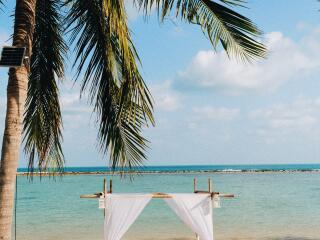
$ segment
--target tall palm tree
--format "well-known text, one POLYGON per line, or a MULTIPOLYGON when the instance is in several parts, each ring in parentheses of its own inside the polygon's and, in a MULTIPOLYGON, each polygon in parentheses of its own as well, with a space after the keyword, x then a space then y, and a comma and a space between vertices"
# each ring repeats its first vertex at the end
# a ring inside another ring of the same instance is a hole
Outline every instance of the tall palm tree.
MULTIPOLYGON (((9 77, 7 89, 7 104, 5 124, 2 147, 0 169, 0 240, 9 240, 11 236, 12 215, 14 194, 15 194, 15 178, 18 165, 22 127, 24 107, 27 94, 29 68, 29 64, 26 60, 24 66, 17 68, 10 68, 9 73, 9 77)), ((35 10, 36 0, 30 0, 26 1, 16 1, 13 41, 13 46, 26 47, 26 56, 30 58, 32 50, 32 40, 35 21, 35 10)))
MULTIPOLYGON (((64 158, 61 145, 62 139, 62 123, 57 82, 64 78, 64 58, 68 49, 62 36, 65 30, 69 33, 69 44, 74 47, 75 57, 76 79, 81 81, 81 93, 89 92, 89 101, 93 106, 97 121, 99 145, 102 152, 110 155, 110 165, 114 168, 131 168, 140 164, 146 158, 145 151, 148 141, 142 136, 141 129, 149 123, 154 124, 152 98, 139 72, 138 66, 139 58, 131 39, 123 0, 16 0, 15 19, 13 45, 27 47, 27 55, 28 59, 22 67, 10 69, 7 93, 7 109, 0 168, 0 240, 10 240, 15 181, 16 172, 19 160, 19 152, 22 133, 24 134, 25 152, 28 157, 30 173, 36 167, 41 171, 63 170, 64 158), (62 5, 66 11, 61 11, 62 5), (65 16, 60 15, 67 12, 65 16)), ((171 14, 185 21, 199 25, 210 40, 215 49, 221 44, 229 55, 247 61, 264 56, 266 51, 263 45, 254 39, 262 33, 249 19, 232 10, 232 7, 241 6, 243 0, 133 0, 136 6, 147 16, 155 5, 161 21, 171 14)))

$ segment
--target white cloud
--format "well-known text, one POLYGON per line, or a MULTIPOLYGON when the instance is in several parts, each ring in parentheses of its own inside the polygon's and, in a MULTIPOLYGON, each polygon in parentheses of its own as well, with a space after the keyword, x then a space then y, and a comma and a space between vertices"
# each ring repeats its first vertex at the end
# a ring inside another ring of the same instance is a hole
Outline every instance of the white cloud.
POLYGON ((62 86, 61 84, 61 93, 60 98, 62 115, 64 126, 66 133, 70 134, 70 129, 78 129, 82 127, 87 127, 90 125, 90 121, 92 114, 92 109, 86 101, 87 100, 86 95, 80 100, 80 88, 79 84, 74 84, 68 77, 62 86))
POLYGON ((289 135, 293 135, 297 138, 297 134, 308 135, 312 136, 317 133, 318 134, 320 130, 319 121, 320 123, 320 98, 310 99, 312 98, 299 97, 293 102, 289 104, 278 104, 270 107, 258 109, 250 112, 248 116, 258 124, 257 134, 264 137, 285 137, 289 135))
POLYGON ((214 131, 214 139, 221 141, 226 142, 232 139, 233 135, 230 128, 232 125, 230 122, 234 120, 238 117, 240 113, 240 109, 236 108, 219 107, 211 106, 204 106, 202 107, 194 107, 192 110, 192 117, 187 120, 187 127, 191 130, 196 130, 197 134, 201 134, 202 136, 206 136, 211 135, 214 131))
POLYGON ((163 83, 159 84, 151 85, 150 88, 151 93, 154 98, 155 103, 155 107, 156 111, 157 109, 165 111, 173 111, 179 109, 181 106, 181 96, 171 88, 173 82, 169 81, 164 81, 163 83))
POLYGON ((133 1, 134 0, 125 0, 125 6, 128 18, 128 19, 132 21, 136 19, 139 15, 140 14, 136 6, 134 6, 133 1))
POLYGON ((62 106, 66 106, 64 107, 70 106, 77 102, 79 102, 79 93, 75 92, 73 93, 71 93, 63 94, 60 98, 62 106))
POLYGON ((71 93, 66 93, 62 94, 60 99, 61 103, 61 107, 64 112, 69 113, 88 113, 92 111, 88 104, 83 103, 79 96, 80 93, 76 91, 71 93))
POLYGON ((235 108, 215 107, 210 106, 206 106, 204 107, 199 107, 193 108, 193 113, 200 119, 214 120, 223 121, 230 121, 237 117, 239 115, 240 111, 240 109, 235 108))
MULTIPOLYGON (((141 9, 139 12, 139 7, 136 5, 134 5, 134 1, 132 0, 125 0, 124 3, 125 3, 125 7, 127 14, 129 20, 132 21, 136 20, 139 16, 143 15, 143 13, 141 9)), ((156 8, 156 5, 154 4, 152 5, 150 13, 152 14, 156 8)))
POLYGON ((84 114, 86 113, 79 114, 79 113, 77 114, 63 114, 63 121, 64 127, 67 133, 70 133, 70 130, 73 129, 78 129, 82 127, 89 127, 90 125, 90 121, 89 114, 84 114))
POLYGON ((246 92, 263 93, 272 93, 286 82, 294 78, 302 78, 307 74, 318 71, 320 64, 320 43, 317 39, 319 38, 319 31, 313 31, 299 42, 296 42, 286 37, 280 32, 272 32, 266 35, 266 39, 265 43, 269 50, 269 54, 267 60, 260 60, 252 64, 245 64, 229 59, 224 52, 204 51, 198 52, 186 69, 178 73, 178 77, 181 83, 195 87, 216 90, 231 94, 237 94, 246 92))

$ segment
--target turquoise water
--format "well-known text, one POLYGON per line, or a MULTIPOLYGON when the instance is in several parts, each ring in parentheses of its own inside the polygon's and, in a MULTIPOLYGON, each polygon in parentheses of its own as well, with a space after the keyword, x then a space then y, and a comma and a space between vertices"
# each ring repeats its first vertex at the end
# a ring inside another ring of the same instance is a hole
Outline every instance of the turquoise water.
MULTIPOLYGON (((214 190, 226 193, 234 193, 236 198, 222 201, 222 208, 214 210, 214 229, 216 239, 266 239, 270 240, 307 239, 320 239, 320 172, 273 172, 261 173, 209 173, 175 174, 147 174, 135 177, 134 181, 113 176, 113 192, 193 192, 193 178, 198 177, 198 188, 206 189, 208 176, 212 178, 214 190)), ((47 178, 35 178, 31 184, 27 178, 22 176, 18 177, 17 232, 17 239, 35 240, 72 239, 102 239, 103 233, 103 212, 99 210, 97 200, 93 199, 79 199, 80 194, 88 194, 102 191, 103 175, 77 175, 75 176, 65 176, 61 179, 51 180, 47 178)), ((125 236, 125 239, 194 239, 193 233, 182 224, 169 209, 162 200, 153 200, 125 236)))

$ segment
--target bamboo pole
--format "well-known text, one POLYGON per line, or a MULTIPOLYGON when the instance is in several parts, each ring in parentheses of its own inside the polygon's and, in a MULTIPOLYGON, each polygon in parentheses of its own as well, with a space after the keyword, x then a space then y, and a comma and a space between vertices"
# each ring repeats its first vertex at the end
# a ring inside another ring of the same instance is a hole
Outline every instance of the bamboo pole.
MULTIPOLYGON (((104 195, 103 193, 103 196, 105 202, 107 191, 107 183, 106 178, 104 178, 103 191, 104 195)), ((105 210, 106 212, 106 205, 103 210, 104 216, 104 218, 106 214, 105 210)))
POLYGON ((220 197, 229 198, 233 198, 236 196, 233 194, 219 194, 220 197))
MULTIPOLYGON (((214 197, 216 195, 220 196, 218 197, 229 198, 233 198, 236 196, 233 194, 225 194, 217 192, 214 192, 212 191, 213 187, 212 188, 213 185, 211 181, 211 178, 208 178, 208 191, 198 190, 197 189, 197 180, 195 177, 193 181, 194 185, 194 193, 197 194, 208 194, 212 196, 210 197, 214 197)), ((106 178, 104 178, 103 192, 99 193, 83 195, 80 196, 80 198, 99 198, 102 196, 106 197, 106 194, 111 193, 113 192, 113 188, 112 179, 109 180, 109 192, 107 191, 107 187, 106 178)), ((172 196, 168 194, 164 193, 153 193, 152 196, 152 198, 172 198, 172 196)))
POLYGON ((156 198, 154 199, 160 198, 158 199, 167 198, 171 198, 173 197, 167 194, 153 194, 152 198, 156 198))
MULTIPOLYGON (((234 194, 223 194, 218 192, 214 192, 210 193, 206 191, 197 191, 196 194, 207 194, 218 195, 220 197, 229 198, 233 198, 235 197, 234 194)), ((171 198, 173 197, 169 194, 159 193, 153 193, 152 196, 152 198, 171 198)), ((91 194, 93 195, 81 195, 80 198, 100 198, 100 195, 96 194, 91 194)))
POLYGON ((106 178, 104 178, 103 187, 104 198, 105 196, 106 198, 107 189, 106 178))
POLYGON ((109 182, 110 193, 112 193, 113 189, 112 187, 113 187, 112 183, 112 179, 110 179, 109 182))
POLYGON ((102 191, 101 193, 92 194, 88 194, 80 195, 80 198, 99 198, 103 195, 102 191))

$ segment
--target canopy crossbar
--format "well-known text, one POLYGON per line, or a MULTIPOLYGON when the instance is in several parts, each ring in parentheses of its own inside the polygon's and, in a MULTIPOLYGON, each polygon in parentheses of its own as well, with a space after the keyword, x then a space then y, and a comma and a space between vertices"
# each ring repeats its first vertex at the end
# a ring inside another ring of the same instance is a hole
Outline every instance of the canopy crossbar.
MULTIPOLYGON (((194 193, 197 194, 210 194, 211 198, 216 197, 230 198, 234 198, 236 196, 233 194, 229 194, 217 192, 212 191, 212 185, 210 177, 208 180, 208 190, 197 190, 196 185, 196 178, 194 178, 194 193)), ((80 195, 80 198, 86 198, 90 199, 90 198, 94 199, 99 198, 103 198, 108 194, 112 194, 112 180, 109 181, 109 192, 107 189, 106 179, 104 179, 103 190, 103 192, 93 193, 95 194, 90 194, 80 195)), ((155 193, 150 193, 152 194, 152 198, 157 199, 172 198, 172 196, 171 195, 166 193, 157 192, 155 193)))

